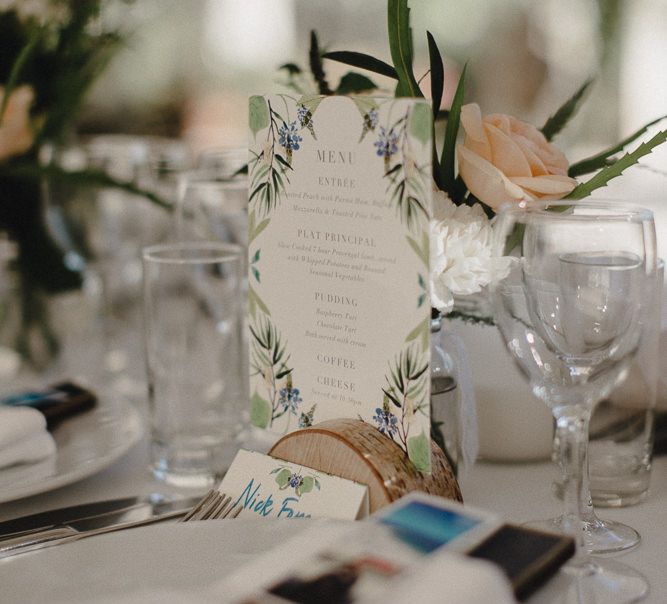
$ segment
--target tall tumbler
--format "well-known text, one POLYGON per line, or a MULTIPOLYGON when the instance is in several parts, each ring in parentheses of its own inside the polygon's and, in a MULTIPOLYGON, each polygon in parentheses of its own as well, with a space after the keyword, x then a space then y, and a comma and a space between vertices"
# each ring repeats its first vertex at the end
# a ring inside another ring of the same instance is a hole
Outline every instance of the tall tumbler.
POLYGON ((143 252, 145 332, 149 409, 151 428, 151 464, 155 477, 177 486, 202 488, 213 484, 223 476, 239 446, 244 427, 245 391, 239 326, 242 319, 242 254, 240 246, 211 242, 188 242, 147 247, 143 252))
POLYGON ((607 507, 622 507, 639 503, 646 499, 649 489, 654 436, 654 416, 660 359, 659 341, 661 325, 661 307, 664 273, 664 262, 659 259, 657 271, 649 290, 645 292, 648 302, 643 319, 642 332, 636 359, 621 377, 617 386, 605 400, 601 401, 595 409, 590 424, 589 467, 590 489, 593 505, 607 507))

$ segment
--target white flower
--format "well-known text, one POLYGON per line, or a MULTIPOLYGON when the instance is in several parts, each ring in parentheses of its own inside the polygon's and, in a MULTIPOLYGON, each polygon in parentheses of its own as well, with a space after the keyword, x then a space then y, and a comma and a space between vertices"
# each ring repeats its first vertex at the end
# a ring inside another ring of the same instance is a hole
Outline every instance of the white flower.
POLYGON ((511 259, 507 257, 495 257, 492 252, 492 225, 479 204, 471 206, 456 206, 442 191, 435 191, 434 196, 435 218, 430 222, 431 304, 443 314, 451 311, 454 303, 453 295, 465 295, 475 293, 495 279, 504 277, 509 270, 511 259))

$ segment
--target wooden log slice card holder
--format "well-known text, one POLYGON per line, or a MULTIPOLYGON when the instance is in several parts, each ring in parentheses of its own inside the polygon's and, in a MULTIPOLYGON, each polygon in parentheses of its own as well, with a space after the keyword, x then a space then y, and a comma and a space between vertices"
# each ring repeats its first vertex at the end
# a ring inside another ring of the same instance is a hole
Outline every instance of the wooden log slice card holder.
POLYGON ((369 501, 371 513, 412 491, 417 490, 462 502, 460 488, 443 452, 432 441, 432 474, 423 474, 417 471, 404 452, 393 440, 383 435, 373 426, 360 420, 350 419, 334 419, 319 423, 312 427, 288 433, 275 443, 269 452, 271 456, 369 486, 369 501))

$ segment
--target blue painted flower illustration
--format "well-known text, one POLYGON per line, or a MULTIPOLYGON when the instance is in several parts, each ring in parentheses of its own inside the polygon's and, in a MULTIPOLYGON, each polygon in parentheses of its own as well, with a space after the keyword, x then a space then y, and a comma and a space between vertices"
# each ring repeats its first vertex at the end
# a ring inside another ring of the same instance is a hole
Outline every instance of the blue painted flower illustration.
POLYGON ((288 126, 285 122, 280 128, 278 133, 279 135, 279 144, 288 151, 299 150, 302 137, 298 134, 296 122, 291 122, 288 126))
POLYGON ((305 105, 298 105, 297 110, 297 115, 300 125, 304 126, 309 119, 310 112, 305 105))
POLYGON ((295 494, 299 497, 306 493, 310 492, 315 488, 320 491, 321 486, 317 475, 313 474, 302 475, 297 471, 293 471, 287 466, 280 466, 271 470, 270 474, 275 476, 275 481, 278 485, 280 490, 284 490, 289 488, 294 489, 295 494))
POLYGON ((380 131, 378 140, 374 144, 376 148, 376 154, 381 157, 388 158, 390 157, 398 151, 398 135, 393 128, 387 131, 384 127, 380 127, 380 131))
POLYGON ((379 116, 377 109, 371 109, 368 113, 367 115, 368 121, 369 126, 371 130, 375 130, 378 124, 379 116))
POLYGON ((297 388, 293 388, 289 387, 282 388, 279 393, 279 404, 282 406, 283 410, 297 416, 298 407, 304 401, 300 396, 300 390, 297 388))
POLYGON ((396 416, 387 409, 384 409, 379 407, 375 409, 376 414, 372 418, 377 424, 378 430, 382 433, 393 438, 398 430, 398 422, 396 416))
POLYGON ((306 413, 302 412, 299 418, 298 425, 300 429, 311 427, 313 424, 316 405, 313 405, 310 410, 306 413))
POLYGON ((300 476, 302 475, 296 473, 292 473, 289 478, 289 482, 288 483, 290 487, 295 488, 295 489, 303 484, 303 476, 300 476))

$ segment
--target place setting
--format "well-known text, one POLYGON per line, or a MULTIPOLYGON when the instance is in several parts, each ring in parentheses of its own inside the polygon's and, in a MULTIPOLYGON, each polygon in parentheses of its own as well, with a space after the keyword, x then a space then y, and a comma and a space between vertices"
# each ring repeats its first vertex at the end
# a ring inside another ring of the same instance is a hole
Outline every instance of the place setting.
MULTIPOLYGON (((478 52, 466 63, 442 33, 443 11, 463 11, 400 0, 359 10, 359 21, 384 21, 377 46, 330 20, 342 7, 307 6, 304 23, 317 15, 324 31, 289 29, 285 14, 303 27, 292 4, 205 2, 193 12, 203 23, 200 60, 233 84, 226 96, 215 93, 217 79, 191 71, 209 86, 162 98, 176 104, 135 113, 114 102, 134 72, 121 61, 145 40, 128 26, 145 18, 166 28, 157 46, 187 35, 178 8, 158 16, 155 0, 94 1, 48 0, 0 7, 0 27, 8 41, 0 72, 0 574, 3 602, 322 602, 591 603, 662 602, 667 590, 660 564, 665 519, 663 354, 663 215, 637 182, 665 178, 658 164, 667 136, 659 111, 633 129, 614 123, 597 87, 610 86, 573 70, 568 85, 538 62, 561 61, 520 40, 556 34, 561 22, 532 7, 521 7, 529 34, 520 29, 484 45, 493 65, 533 98, 488 94, 497 76, 482 67, 478 52), (246 19, 255 10, 268 11, 306 46, 271 40, 246 19), (219 40, 236 23, 268 48, 219 40), (509 40, 515 45, 519 72, 499 61, 509 40), (272 80, 236 70, 264 63, 272 80)), ((615 25, 607 14, 580 23, 615 25)), ((601 37, 599 53, 608 52, 616 38, 601 37)))

